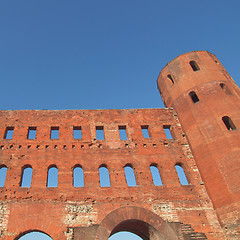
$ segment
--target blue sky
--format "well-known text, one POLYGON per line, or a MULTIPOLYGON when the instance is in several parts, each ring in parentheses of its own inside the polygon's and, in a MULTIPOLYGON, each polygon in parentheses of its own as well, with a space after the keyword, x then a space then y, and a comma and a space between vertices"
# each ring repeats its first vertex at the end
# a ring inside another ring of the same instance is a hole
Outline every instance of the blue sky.
MULTIPOLYGON (((13 0, 0 2, 0 78, 1 82, 0 109, 103 109, 126 108, 157 108, 163 106, 156 84, 156 80, 161 69, 171 60, 181 54, 195 50, 208 50, 216 55, 236 82, 240 84, 239 60, 240 46, 240 16, 239 12, 240 4, 238 0, 226 1, 206 0, 198 1, 182 0, 162 1, 124 0, 120 1, 106 0, 91 0, 87 1, 73 0, 40 0, 13 0)), ((134 240, 130 236, 122 239, 134 240)))

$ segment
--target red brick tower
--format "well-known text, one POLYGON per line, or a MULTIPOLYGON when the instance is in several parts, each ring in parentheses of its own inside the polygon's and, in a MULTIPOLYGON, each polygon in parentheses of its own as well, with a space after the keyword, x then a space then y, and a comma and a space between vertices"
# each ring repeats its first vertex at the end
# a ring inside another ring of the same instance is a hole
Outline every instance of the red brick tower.
POLYGON ((234 228, 239 231, 240 215, 240 111, 240 91, 238 87, 219 61, 214 55, 206 51, 195 51, 180 56, 168 63, 161 72, 158 79, 158 87, 166 107, 173 107, 177 113, 183 129, 187 137, 204 183, 218 215, 221 225, 230 231, 234 228))

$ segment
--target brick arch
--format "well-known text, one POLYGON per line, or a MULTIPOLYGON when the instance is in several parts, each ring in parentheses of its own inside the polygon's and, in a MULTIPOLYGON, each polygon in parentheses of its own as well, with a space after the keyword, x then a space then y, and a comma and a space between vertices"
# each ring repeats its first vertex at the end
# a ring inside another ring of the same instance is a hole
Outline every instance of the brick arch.
POLYGON ((117 209, 110 213, 104 218, 99 226, 97 231, 95 240, 107 240, 112 235, 120 231, 129 231, 135 233, 141 237, 145 240, 154 239, 159 240, 163 240, 168 239, 175 240, 179 239, 176 233, 171 226, 170 223, 165 222, 162 218, 157 215, 149 210, 139 207, 131 206, 126 207, 122 207, 117 209))

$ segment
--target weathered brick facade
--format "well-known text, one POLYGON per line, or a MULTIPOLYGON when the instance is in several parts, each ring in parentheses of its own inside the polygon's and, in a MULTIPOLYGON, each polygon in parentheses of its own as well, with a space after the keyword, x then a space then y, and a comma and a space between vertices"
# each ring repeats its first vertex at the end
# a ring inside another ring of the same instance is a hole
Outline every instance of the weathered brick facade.
POLYGON ((4 187, 0 188, 0 235, 3 240, 17 239, 25 233, 35 230, 46 233, 55 240, 65 239, 84 240, 107 240, 109 236, 122 230, 129 230, 141 236, 144 240, 177 239, 239 239, 239 205, 240 193, 239 172, 240 164, 239 151, 240 135, 238 129, 234 130, 228 130, 222 120, 222 116, 229 116, 237 128, 240 128, 239 112, 240 108, 239 100, 240 96, 239 89, 215 57, 207 52, 193 52, 181 56, 170 62, 161 72, 158 79, 158 85, 167 108, 163 109, 101 110, 38 110, 0 111, 0 166, 8 168, 4 187), (84 172, 84 187, 73 187, 73 168, 80 165, 84 172), (47 187, 48 170, 52 165, 58 168, 58 187, 47 187), (100 187, 99 166, 105 166, 109 172, 111 187, 100 187), (132 166, 135 174, 137 186, 129 187, 126 182, 124 170, 124 166, 132 166), (32 178, 31 187, 21 187, 23 170, 27 166, 32 168, 32 178), (158 167, 163 182, 163 186, 154 186, 150 169, 151 164, 158 167), (188 179, 189 185, 181 185, 175 167, 176 163, 182 166, 188 179), (82 139, 73 139, 73 126, 81 127, 82 139), (96 140, 96 127, 104 128, 104 140, 96 140), (59 139, 50 139, 51 127, 59 128, 59 139), (29 126, 36 128, 36 139, 27 139, 29 126), (125 126, 128 140, 120 140, 119 127, 125 126), (169 126, 174 139, 167 139, 164 130, 164 126, 169 126), (144 138, 140 126, 148 126, 149 138, 144 138), (200 100, 194 103, 189 95, 190 90, 195 92, 200 100), (6 129, 14 130, 12 139, 6 139, 6 129), (226 94, 226 90, 219 86, 224 82, 232 94, 226 94), (194 59, 199 69, 193 69, 189 64, 194 59))

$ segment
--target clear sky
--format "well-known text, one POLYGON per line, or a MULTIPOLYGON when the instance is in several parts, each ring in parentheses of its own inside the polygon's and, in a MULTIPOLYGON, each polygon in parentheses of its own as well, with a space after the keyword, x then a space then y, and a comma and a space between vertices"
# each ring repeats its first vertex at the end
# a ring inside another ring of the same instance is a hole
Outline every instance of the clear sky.
MULTIPOLYGON (((195 1, 185 0, 181 1, 177 0, 162 1, 158 0, 145 1, 141 0, 90 0, 86 1, 74 0, 69 1, 65 0, 12 0, 0 2, 0 78, 1 82, 0 109, 103 109, 126 108, 154 108, 163 107, 157 88, 156 82, 159 72, 168 62, 181 54, 195 50, 208 50, 216 55, 236 82, 240 85, 239 59, 240 49, 240 0, 210 0, 195 1)), ((134 240, 130 237, 121 239, 134 240)))

